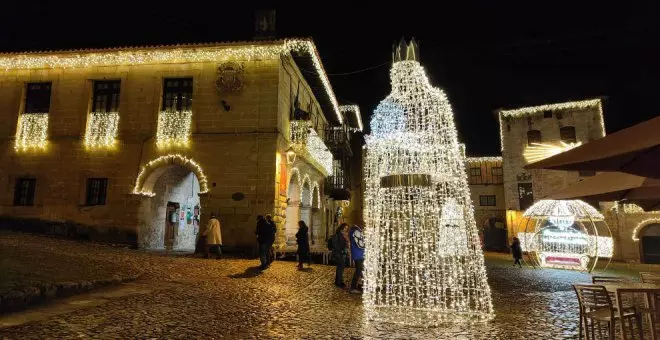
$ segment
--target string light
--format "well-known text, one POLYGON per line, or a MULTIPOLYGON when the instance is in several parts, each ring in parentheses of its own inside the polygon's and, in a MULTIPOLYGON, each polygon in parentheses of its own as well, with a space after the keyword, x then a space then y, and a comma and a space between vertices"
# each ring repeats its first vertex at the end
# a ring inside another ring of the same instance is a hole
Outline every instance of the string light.
POLYGON ((566 143, 561 140, 559 145, 555 145, 542 143, 533 143, 525 149, 524 154, 525 160, 529 163, 536 162, 555 155, 569 150, 579 146, 583 143, 579 142, 573 143, 566 143))
POLYGON ((396 61, 391 69, 392 92, 376 108, 371 123, 371 135, 366 137, 364 171, 366 188, 364 214, 366 223, 365 286, 363 300, 367 319, 421 326, 434 326, 449 320, 487 320, 493 316, 492 302, 468 189, 464 158, 460 150, 452 110, 444 92, 431 86, 423 67, 415 60, 396 61))
POLYGON ((158 148, 164 148, 174 146, 184 147, 188 145, 191 132, 192 115, 192 111, 160 111, 158 118, 157 133, 156 138, 158 148))
POLYGON ((652 219, 647 219, 642 221, 637 224, 632 233, 632 240, 636 242, 640 240, 639 236, 639 232, 646 226, 650 224, 659 223, 660 223, 660 219, 658 218, 650 218, 652 219))
POLYGON ((171 154, 169 155, 161 156, 149 162, 144 166, 141 169, 137 177, 135 185, 132 194, 150 197, 154 197, 156 194, 148 190, 144 190, 143 186, 144 186, 147 176, 151 174, 153 170, 162 166, 175 165, 182 166, 190 169, 196 176, 199 182, 200 188, 200 194, 208 193, 209 191, 207 179, 200 165, 193 160, 179 154, 171 154))
POLYGON ((363 125, 360 111, 359 106, 355 105, 343 105, 339 107, 339 108, 342 113, 345 112, 353 112, 356 118, 358 125, 358 131, 363 131, 363 125))
POLYGON ((15 144, 15 151, 25 151, 33 149, 44 149, 47 147, 48 125, 48 113, 24 113, 19 115, 15 144))
POLYGON ((118 128, 119 116, 119 112, 92 112, 88 114, 87 126, 84 141, 85 146, 92 149, 107 148, 111 148, 115 145, 118 128))
POLYGON ((542 105, 509 110, 500 110, 498 115, 500 128, 500 134, 501 150, 504 150, 504 142, 503 138, 504 134, 504 125, 507 124, 506 118, 518 118, 525 117, 529 115, 539 114, 545 111, 566 110, 579 110, 592 108, 596 108, 598 111, 598 116, 600 123, 602 136, 606 136, 602 106, 602 103, 600 99, 590 99, 586 100, 542 105))
POLYGON ((220 62, 231 60, 242 60, 246 61, 275 59, 286 53, 297 53, 309 55, 327 94, 339 123, 344 123, 335 95, 314 44, 311 39, 288 39, 271 42, 264 42, 258 45, 253 43, 244 43, 245 45, 237 47, 237 43, 211 46, 207 45, 142 48, 133 48, 121 50, 62 52, 57 52, 50 54, 11 54, 0 56, 0 67, 6 70, 17 69, 62 68, 79 68, 99 66, 134 65, 173 63, 220 62))
POLYGON ((580 200, 541 200, 530 207, 523 215, 525 222, 524 230, 517 234, 521 242, 522 249, 530 254, 533 260, 543 267, 548 267, 592 271, 599 258, 611 258, 613 254, 613 239, 602 214, 590 205, 580 200))
POLYGON ((333 157, 332 152, 330 152, 324 142, 313 128, 310 127, 308 121, 300 120, 293 120, 290 124, 290 131, 293 150, 309 161, 326 176, 332 173, 333 157))
POLYGON ((503 160, 501 156, 488 156, 486 157, 467 157, 467 162, 470 163, 490 162, 502 162, 502 160, 503 160))

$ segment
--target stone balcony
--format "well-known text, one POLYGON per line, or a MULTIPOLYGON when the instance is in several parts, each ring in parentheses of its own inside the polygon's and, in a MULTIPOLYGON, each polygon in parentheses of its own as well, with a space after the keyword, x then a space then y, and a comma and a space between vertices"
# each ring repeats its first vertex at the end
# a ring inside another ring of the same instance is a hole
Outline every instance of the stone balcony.
POLYGON ((292 143, 292 148, 296 155, 301 157, 306 160, 321 172, 325 176, 332 175, 333 156, 323 140, 313 128, 309 126, 309 121, 305 120, 292 120, 290 124, 290 139, 292 143))

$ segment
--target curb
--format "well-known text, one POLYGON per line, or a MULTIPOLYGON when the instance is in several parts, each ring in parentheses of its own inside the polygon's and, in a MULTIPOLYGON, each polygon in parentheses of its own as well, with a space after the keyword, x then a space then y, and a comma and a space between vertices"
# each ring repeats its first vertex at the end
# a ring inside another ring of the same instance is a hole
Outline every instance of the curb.
POLYGON ((44 303, 52 300, 56 298, 67 297, 87 292, 107 286, 114 285, 137 280, 141 274, 133 276, 92 281, 70 282, 62 282, 29 287, 24 287, 16 289, 0 294, 0 315, 21 310, 33 305, 44 303))

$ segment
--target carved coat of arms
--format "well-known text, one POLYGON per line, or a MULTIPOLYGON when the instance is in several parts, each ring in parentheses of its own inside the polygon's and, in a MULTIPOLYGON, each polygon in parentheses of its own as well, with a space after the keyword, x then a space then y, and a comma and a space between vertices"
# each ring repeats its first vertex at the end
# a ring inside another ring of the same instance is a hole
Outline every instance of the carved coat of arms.
POLYGON ((216 84, 216 88, 221 92, 233 92, 240 91, 243 86, 243 80, 244 68, 242 64, 235 62, 227 62, 218 66, 217 71, 216 84))

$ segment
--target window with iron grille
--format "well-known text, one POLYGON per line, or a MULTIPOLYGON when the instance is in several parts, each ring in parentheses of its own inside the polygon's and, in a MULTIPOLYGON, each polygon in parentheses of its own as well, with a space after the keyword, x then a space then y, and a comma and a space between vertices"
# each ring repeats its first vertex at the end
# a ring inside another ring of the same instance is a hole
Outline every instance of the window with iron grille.
POLYGON ((162 111, 176 112, 191 111, 192 109, 192 100, 193 78, 166 78, 164 81, 162 104, 162 111))
POLYGON ((501 167, 492 167, 491 170, 493 184, 502 184, 503 182, 503 168, 501 167))
POLYGON ((94 84, 93 105, 92 112, 119 112, 120 83, 120 81, 95 81, 94 84))
POLYGON ((494 195, 480 195, 479 198, 480 202, 480 206, 496 206, 496 196, 494 195))
POLYGON ((475 167, 471 167, 469 170, 469 179, 470 177, 469 183, 472 184, 482 184, 482 181, 481 168, 475 167))
POLYGON ((48 113, 50 106, 51 86, 51 82, 46 82, 42 83, 28 83, 27 85, 25 101, 25 108, 24 113, 48 113))
POLYGON ((575 143, 577 142, 576 135, 576 131, 574 127, 572 126, 566 126, 560 128, 560 135, 561 141, 565 142, 566 143, 575 143))
POLYGON ((107 178, 89 178, 87 181, 86 205, 90 206, 97 205, 105 205, 106 201, 107 187, 107 178))
POLYGON ((34 199, 36 187, 36 179, 32 178, 18 178, 15 184, 14 201, 14 205, 19 206, 30 206, 34 205, 34 199))
POLYGON ((536 144, 540 144, 542 142, 541 133, 539 130, 529 130, 527 133, 527 141, 528 145, 536 144))

